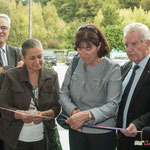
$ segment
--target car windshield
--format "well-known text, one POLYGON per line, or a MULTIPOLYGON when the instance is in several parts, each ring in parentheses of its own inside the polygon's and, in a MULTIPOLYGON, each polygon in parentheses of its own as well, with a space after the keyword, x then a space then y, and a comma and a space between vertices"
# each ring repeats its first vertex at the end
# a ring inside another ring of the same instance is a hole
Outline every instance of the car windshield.
POLYGON ((55 53, 52 51, 44 51, 43 54, 44 57, 56 57, 55 53))
POLYGON ((69 52, 68 55, 70 57, 72 57, 76 55, 78 53, 76 52, 69 52))

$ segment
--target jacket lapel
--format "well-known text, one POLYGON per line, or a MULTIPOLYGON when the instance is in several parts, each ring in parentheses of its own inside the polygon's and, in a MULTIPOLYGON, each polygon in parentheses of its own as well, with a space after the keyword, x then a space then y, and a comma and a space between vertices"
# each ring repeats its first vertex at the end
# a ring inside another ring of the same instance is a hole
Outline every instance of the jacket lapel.
POLYGON ((126 62, 128 63, 123 66, 121 66, 121 68, 122 80, 126 79, 125 78, 132 66, 132 62, 126 62))
POLYGON ((1 55, 1 52, 0 55, 0 66, 3 66, 1 55))
POLYGON ((146 84, 147 80, 150 76, 150 59, 149 59, 146 65, 140 78, 136 86, 133 94, 132 97, 130 106, 133 104, 136 99, 136 98, 138 95, 138 94, 144 85, 146 84))
POLYGON ((10 48, 9 49, 8 45, 6 45, 6 51, 8 63, 8 65, 11 64, 11 57, 12 59, 10 48))

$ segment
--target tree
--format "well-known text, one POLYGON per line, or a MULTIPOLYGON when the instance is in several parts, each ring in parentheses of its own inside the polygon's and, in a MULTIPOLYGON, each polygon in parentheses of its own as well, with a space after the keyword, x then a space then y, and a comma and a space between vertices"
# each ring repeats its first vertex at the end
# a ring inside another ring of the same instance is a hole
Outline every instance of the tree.
POLYGON ((92 22, 94 17, 95 17, 97 13, 101 6, 102 2, 101 2, 98 0, 91 0, 87 1, 80 1, 78 6, 78 10, 75 15, 77 20, 78 19, 80 20, 78 21, 91 22, 92 22))
POLYGON ((105 4, 104 2, 101 10, 103 17, 102 22, 101 20, 101 25, 105 27, 109 25, 113 25, 122 23, 121 22, 121 19, 119 14, 119 10, 118 6, 115 5, 107 2, 105 4))
POLYGON ((10 1, 0 0, 0 13, 4 14, 8 14, 6 15, 10 16, 10 1))
POLYGON ((46 4, 52 0, 32 0, 36 3, 38 3, 42 4, 42 6, 48 5, 46 4))
POLYGON ((61 38, 63 34, 63 31, 65 27, 65 22, 61 19, 58 17, 57 11, 55 7, 55 6, 50 3, 48 3, 44 8, 43 6, 42 14, 44 23, 44 27, 45 27, 47 33, 45 35, 44 39, 48 41, 46 42, 49 43, 48 48, 52 48, 52 44, 54 46, 55 44, 55 46, 57 45, 57 47, 54 48, 56 48, 60 47, 57 44, 59 40, 59 44, 60 43, 62 42, 62 38, 61 38))
POLYGON ((44 21, 42 13, 43 12, 43 8, 42 8, 40 3, 34 3, 33 1, 32 8, 32 35, 33 37, 38 39, 42 42, 43 46, 43 47, 47 47, 47 41, 45 39, 47 32, 44 25, 44 21))
POLYGON ((146 9, 147 11, 150 10, 150 0, 141 0, 141 4, 145 11, 146 9))
POLYGON ((63 0, 55 1, 57 0, 52 0, 52 3, 56 6, 59 16, 63 18, 66 22, 69 22, 67 23, 74 21, 72 20, 87 21, 91 21, 95 16, 97 13, 100 7, 102 2, 100 1, 102 0, 63 0))
POLYGON ((150 14, 150 11, 144 11, 144 8, 143 10, 140 6, 140 8, 134 8, 133 10, 129 9, 121 9, 120 12, 120 16, 121 16, 125 19, 123 19, 121 24, 125 26, 126 25, 133 22, 140 22, 144 24, 145 24, 150 27, 150 16, 149 18, 150 14))
POLYGON ((75 34, 79 26, 84 25, 82 24, 86 24, 85 23, 77 21, 78 20, 74 20, 74 21, 70 23, 65 27, 65 31, 62 40, 63 38, 63 44, 62 42, 61 47, 65 47, 64 48, 73 50, 74 48, 74 44, 75 34))
POLYGON ((11 29, 10 34, 8 40, 8 44, 11 44, 15 46, 20 46, 24 40, 26 40, 28 37, 28 23, 29 25, 28 10, 29 8, 28 7, 24 7, 20 1, 18 5, 17 5, 15 1, 15 0, 10 3, 11 11, 10 9, 11 14, 10 12, 11 23, 12 21, 11 25, 11 29))
POLYGON ((74 0, 63 0, 55 1, 57 0, 52 0, 52 4, 54 4, 57 9, 58 13, 61 18, 67 22, 71 22, 75 17, 75 12, 76 14, 77 8, 76 1, 74 0))
POLYGON ((124 49, 124 45, 122 41, 123 39, 123 30, 124 26, 120 25, 110 25, 112 26, 107 26, 107 27, 103 29, 103 31, 109 43, 110 47, 110 49, 118 48, 120 49, 124 49))
POLYGON ((140 6, 140 1, 142 0, 118 0, 122 8, 129 8, 134 9, 134 7, 135 7, 139 8, 140 6))

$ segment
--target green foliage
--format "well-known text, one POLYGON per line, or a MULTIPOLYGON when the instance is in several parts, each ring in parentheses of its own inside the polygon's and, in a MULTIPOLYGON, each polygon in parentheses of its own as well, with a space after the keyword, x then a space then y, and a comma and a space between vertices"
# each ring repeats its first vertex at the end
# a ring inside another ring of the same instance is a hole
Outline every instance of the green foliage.
POLYGON ((122 20, 121 19, 119 14, 119 10, 118 6, 115 5, 107 2, 105 3, 104 3, 101 10, 103 17, 103 19, 101 21, 101 26, 107 27, 109 25, 115 25, 120 24, 122 20))
POLYGON ((90 0, 86 1, 79 1, 77 13, 76 11, 75 16, 77 17, 74 17, 80 21, 87 22, 87 21, 90 22, 94 19, 92 18, 95 17, 97 13, 100 8, 101 4, 99 0, 90 0))
POLYGON ((145 10, 150 10, 150 0, 141 0, 141 5, 144 9, 145 10))
POLYGON ((51 67, 52 69, 52 63, 48 62, 49 61, 44 61, 44 65, 45 67, 50 69, 51 67))
POLYGON ((50 3, 48 3, 44 8, 43 6, 42 17, 43 15, 44 26, 46 30, 47 34, 46 32, 44 39, 47 40, 47 48, 58 48, 59 46, 58 42, 59 43, 61 44, 62 42, 62 38, 64 31, 65 25, 66 25, 64 21, 58 17, 57 11, 55 7, 50 3), (52 45, 49 44, 51 43, 52 45))
POLYGON ((120 16, 122 16, 124 18, 122 22, 122 26, 123 24, 124 26, 130 23, 135 22, 140 22, 145 24, 150 27, 150 16, 149 18, 150 14, 150 11, 146 12, 148 11, 143 11, 145 10, 140 7, 139 9, 135 8, 133 9, 135 10, 127 9, 121 9, 120 12, 120 16))
POLYGON ((103 31, 109 43, 110 47, 110 49, 116 48, 123 49, 124 49, 124 45, 122 41, 123 39, 123 28, 125 27, 118 25, 113 25, 111 26, 107 26, 107 27, 103 29, 103 31))
POLYGON ((82 21, 91 21, 95 16, 97 13, 101 5, 101 0, 63 0, 55 1, 57 0, 52 0, 52 3, 56 6, 59 16, 63 18, 67 23, 71 22, 75 20, 82 21))
POLYGON ((77 9, 76 5, 77 6, 75 1, 73 0, 63 0, 55 1, 57 0, 52 0, 52 4, 54 4, 56 6, 58 13, 61 18, 67 22, 69 22, 73 20, 75 15, 74 15, 77 10, 77 9))
POLYGON ((44 26, 44 20, 42 14, 43 9, 39 3, 33 3, 32 8, 32 19, 33 17, 32 22, 32 37, 39 39, 42 43, 43 45, 43 47, 47 47, 48 43, 47 45, 47 41, 44 40, 45 36, 47 33, 47 32, 44 26))
POLYGON ((64 35, 63 36, 64 41, 62 45, 61 44, 61 48, 65 47, 63 48, 67 49, 74 49, 74 42, 75 34, 79 26, 83 25, 84 24, 88 24, 84 22, 79 22, 75 20, 76 21, 74 21, 69 24, 67 25, 69 26, 66 26, 64 35))
POLYGON ((23 7, 22 3, 20 2, 17 6, 15 2, 16 1, 12 1, 10 5, 11 7, 11 11, 10 16, 11 20, 12 24, 11 22, 11 27, 10 34, 8 40, 8 44, 11 44, 15 46, 20 46, 25 39, 27 39, 28 35, 28 22, 29 24, 28 14, 25 12, 28 11, 27 7, 23 7), (24 14, 24 17, 21 15, 24 14))
MULTIPOLYGON (((114 0, 112 4, 112 0, 50 0, 32 0, 32 37, 37 38, 41 41, 45 49, 49 48, 49 49, 53 48, 58 49, 58 48, 65 49, 69 49, 73 50, 74 46, 74 38, 77 28, 81 25, 89 23, 93 23, 101 28, 105 34, 110 44, 110 49, 117 48, 124 49, 124 46, 122 42, 123 30, 124 26, 130 23, 135 22, 140 22, 145 24, 150 27, 150 11, 144 11, 149 9, 149 0, 136 0, 137 3, 135 5, 135 0, 114 0), (121 2, 121 7, 127 9, 120 9, 120 4, 117 2, 121 2), (142 7, 138 6, 140 1, 141 6, 142 7)), ((10 16, 12 21, 10 35, 7 43, 15 46, 20 46, 24 40, 28 39, 29 35, 29 0, 0 0, 0 13, 5 13, 10 16)))
MULTIPOLYGON (((49 3, 46 6, 42 7, 40 3, 36 3, 32 2, 32 37, 37 38, 41 41, 45 49, 46 48, 58 48, 61 43, 62 39, 59 35, 63 34, 63 29, 65 26, 65 22, 61 19, 58 16, 56 8, 49 3)), ((11 29, 9 37, 7 43, 16 46, 20 46, 23 42, 24 40, 28 39, 29 35, 29 4, 24 5, 22 2, 18 0, 17 4, 15 0, 8 0, 8 4, 5 0, 0 0, 1 6, 0 4, 1 9, 0 13, 5 13, 10 16, 12 22, 11 25, 11 29)))
POLYGON ((42 6, 46 5, 47 3, 51 1, 52 0, 33 0, 34 2, 42 4, 42 6))
POLYGON ((0 0, 0 13, 10 15, 10 6, 9 1, 0 0))
POLYGON ((140 6, 140 1, 142 0, 118 0, 122 8, 129 8, 134 9, 135 7, 139 8, 140 6))
POLYGON ((94 24, 101 27, 103 30, 109 42, 111 49, 115 48, 119 48, 124 49, 124 46, 122 42, 123 36, 123 29, 126 25, 131 23, 134 22, 140 22, 145 24, 150 27, 150 10, 149 12, 145 11, 141 7, 139 8, 134 8, 133 10, 129 9, 121 9, 119 12, 121 20, 122 21, 118 24, 114 25, 109 25, 105 26, 105 23, 103 27, 102 25, 104 17, 102 13, 102 10, 100 9, 97 15, 94 20, 94 24))

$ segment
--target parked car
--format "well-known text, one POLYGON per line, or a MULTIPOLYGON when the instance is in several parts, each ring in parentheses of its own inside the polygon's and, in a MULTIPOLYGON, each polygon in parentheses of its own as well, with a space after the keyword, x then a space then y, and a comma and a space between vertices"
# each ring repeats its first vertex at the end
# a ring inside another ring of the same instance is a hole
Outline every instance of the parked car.
POLYGON ((112 49, 110 53, 110 59, 128 59, 128 57, 125 51, 121 49, 112 49))
POLYGON ((77 51, 69 51, 65 61, 66 66, 67 65, 69 65, 72 59, 76 54, 77 56, 77 51))
POLYGON ((57 61, 55 52, 53 51, 45 51, 43 52, 44 62, 45 64, 54 65, 56 66, 57 65, 57 61))

